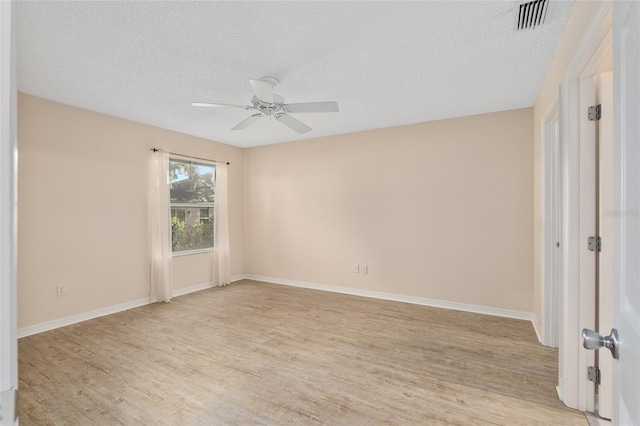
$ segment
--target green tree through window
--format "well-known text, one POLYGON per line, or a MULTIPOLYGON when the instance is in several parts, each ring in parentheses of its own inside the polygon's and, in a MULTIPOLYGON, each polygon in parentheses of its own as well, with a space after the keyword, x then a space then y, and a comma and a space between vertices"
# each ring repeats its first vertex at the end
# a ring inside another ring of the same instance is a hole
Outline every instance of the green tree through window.
POLYGON ((213 248, 214 234, 213 211, 215 195, 215 166, 178 159, 171 159, 169 167, 172 249, 174 253, 209 249, 213 248))

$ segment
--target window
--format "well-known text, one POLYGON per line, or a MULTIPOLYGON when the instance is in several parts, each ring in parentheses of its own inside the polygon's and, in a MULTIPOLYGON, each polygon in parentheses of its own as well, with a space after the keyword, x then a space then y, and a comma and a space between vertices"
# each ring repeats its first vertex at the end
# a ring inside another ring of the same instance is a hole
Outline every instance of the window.
POLYGON ((213 217, 214 195, 215 166, 211 164, 205 164, 179 159, 171 159, 169 165, 171 217, 172 252, 183 254, 204 251, 209 251, 213 248, 214 234, 213 217))
POLYGON ((201 208, 200 210, 199 217, 200 223, 206 224, 210 222, 212 218, 211 217, 212 209, 210 208, 201 208))

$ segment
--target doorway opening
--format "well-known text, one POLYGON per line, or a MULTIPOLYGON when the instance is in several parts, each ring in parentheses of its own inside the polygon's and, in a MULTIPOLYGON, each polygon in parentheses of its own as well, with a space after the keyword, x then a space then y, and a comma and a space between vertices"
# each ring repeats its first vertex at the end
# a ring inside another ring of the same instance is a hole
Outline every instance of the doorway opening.
POLYGON ((576 54, 560 88, 559 101, 557 142, 553 136, 554 112, 548 113, 544 122, 543 157, 544 164, 543 199, 543 273, 542 324, 544 345, 559 347, 558 390, 559 397, 567 406, 586 412, 594 412, 596 408, 596 384, 588 379, 588 368, 596 365, 595 354, 582 348, 580 333, 583 328, 596 329, 597 311, 597 266, 595 252, 588 250, 588 237, 597 235, 598 221, 597 165, 596 124, 587 119, 588 108, 597 104, 596 77, 610 60, 612 53, 612 11, 610 3, 603 5, 585 36, 581 49, 576 54), (559 154, 553 157, 554 143, 558 145, 559 154), (553 250, 553 243, 560 243, 559 250, 553 250), (554 166, 554 160, 560 165, 554 166))
POLYGON ((550 347, 559 348, 561 318, 560 314, 562 290, 562 230, 563 176, 562 151, 560 135, 559 106, 557 100, 543 119, 543 144, 542 148, 543 164, 543 260, 543 284, 542 288, 543 308, 543 327, 541 339, 543 344, 550 347))

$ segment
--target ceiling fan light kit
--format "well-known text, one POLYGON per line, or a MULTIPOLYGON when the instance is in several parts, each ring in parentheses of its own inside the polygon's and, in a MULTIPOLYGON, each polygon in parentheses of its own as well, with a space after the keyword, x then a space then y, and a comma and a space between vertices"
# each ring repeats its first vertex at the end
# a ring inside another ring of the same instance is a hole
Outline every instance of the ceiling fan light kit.
POLYGON ((272 77, 263 77, 257 80, 251 79, 249 81, 254 93, 250 106, 213 103, 194 102, 191 106, 202 107, 214 107, 237 108, 259 112, 250 116, 234 127, 230 130, 244 130, 261 118, 265 117, 269 118, 273 117, 281 123, 300 134, 308 133, 312 128, 293 117, 288 114, 293 113, 314 113, 339 112, 338 102, 332 101, 298 103, 286 104, 283 98, 272 91, 280 81, 272 77))

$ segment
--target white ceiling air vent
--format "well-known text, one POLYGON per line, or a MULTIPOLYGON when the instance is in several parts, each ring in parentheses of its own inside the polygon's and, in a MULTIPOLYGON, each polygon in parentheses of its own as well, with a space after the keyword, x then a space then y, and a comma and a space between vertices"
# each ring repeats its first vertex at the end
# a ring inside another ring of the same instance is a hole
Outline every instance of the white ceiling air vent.
POLYGON ((518 4, 517 32, 528 29, 533 29, 543 24, 546 16, 548 5, 548 0, 534 0, 529 2, 518 4))

